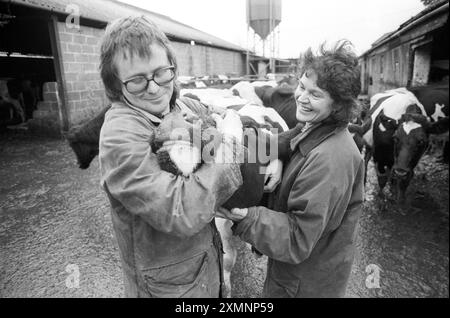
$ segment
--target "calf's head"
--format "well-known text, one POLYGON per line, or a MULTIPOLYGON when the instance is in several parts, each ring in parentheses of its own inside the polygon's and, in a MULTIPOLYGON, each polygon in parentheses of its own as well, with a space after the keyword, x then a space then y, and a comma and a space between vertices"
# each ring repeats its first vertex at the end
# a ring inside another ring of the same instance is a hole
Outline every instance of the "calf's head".
MULTIPOLYGON (((99 147, 98 143, 99 137, 99 132, 95 131, 93 138, 84 138, 86 131, 78 128, 70 130, 66 136, 67 140, 69 141, 69 145, 75 153, 79 167, 79 168, 83 169, 87 169, 94 158, 98 155, 99 151, 99 147)), ((87 137, 92 137, 91 135, 87 137)))

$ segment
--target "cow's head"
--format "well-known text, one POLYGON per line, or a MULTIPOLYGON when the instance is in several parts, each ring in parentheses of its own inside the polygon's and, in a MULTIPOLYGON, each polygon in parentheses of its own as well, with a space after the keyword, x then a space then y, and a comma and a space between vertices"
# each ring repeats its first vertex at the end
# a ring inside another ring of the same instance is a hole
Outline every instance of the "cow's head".
POLYGON ((277 83, 277 85, 276 89, 279 94, 284 95, 293 95, 295 91, 295 90, 299 84, 298 80, 295 76, 291 75, 287 76, 286 76, 277 83))
POLYGON ((428 145, 428 134, 427 130, 429 126, 427 119, 424 115, 418 114, 413 114, 405 113, 401 118, 398 127, 393 136, 394 144, 394 157, 393 176, 399 179, 406 179, 412 177, 414 167, 416 166, 423 153, 424 153, 428 145))
POLYGON ((80 169, 87 169, 90 165, 93 160, 99 153, 99 147, 98 143, 81 140, 77 135, 73 133, 69 133, 66 137, 68 140, 70 146, 74 152, 76 156, 78 164, 80 169))
POLYGON ((392 177, 397 186, 397 197, 398 201, 404 201, 405 197, 405 192, 414 174, 414 169, 423 154, 427 148, 429 139, 429 134, 436 132, 436 127, 438 123, 431 123, 426 116, 424 116, 416 105, 410 105, 407 109, 405 114, 403 114, 398 122, 398 126, 393 135, 394 147, 394 163, 392 171, 392 177))

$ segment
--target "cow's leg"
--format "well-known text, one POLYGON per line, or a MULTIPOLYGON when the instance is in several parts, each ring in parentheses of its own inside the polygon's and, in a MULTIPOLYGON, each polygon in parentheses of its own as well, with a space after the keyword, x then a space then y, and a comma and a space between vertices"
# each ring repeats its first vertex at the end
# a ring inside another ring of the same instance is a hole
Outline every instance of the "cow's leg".
POLYGON ((377 162, 375 163, 376 167, 377 176, 379 188, 379 196, 382 198, 384 198, 383 190, 387 183, 389 179, 389 168, 383 165, 382 163, 377 162))
POLYGON ((443 163, 449 163, 449 142, 450 141, 446 140, 443 147, 442 152, 439 158, 438 157, 438 162, 443 163))
POLYGON ((365 144, 364 155, 364 162, 365 166, 364 175, 364 184, 366 184, 367 178, 367 172, 368 164, 373 154, 373 149, 367 144, 365 144))
POLYGON ((231 228, 232 224, 232 221, 221 218, 216 218, 216 225, 222 239, 223 248, 224 252, 223 261, 224 281, 226 290, 224 293, 224 297, 231 298, 231 273, 236 261, 237 253, 236 248, 231 244, 232 232, 231 228))

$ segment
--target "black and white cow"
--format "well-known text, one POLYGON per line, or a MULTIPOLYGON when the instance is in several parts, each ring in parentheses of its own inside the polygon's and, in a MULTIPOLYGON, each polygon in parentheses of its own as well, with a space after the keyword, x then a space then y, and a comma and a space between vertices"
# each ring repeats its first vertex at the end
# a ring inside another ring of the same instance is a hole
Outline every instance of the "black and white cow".
POLYGON ((275 109, 285 121, 289 128, 290 129, 296 126, 298 122, 296 118, 296 112, 297 108, 294 93, 299 83, 297 78, 293 76, 287 76, 279 81, 275 87, 269 86, 267 85, 254 88, 255 92, 262 101, 264 106, 275 109))
POLYGON ((441 133, 448 131, 448 89, 444 95, 440 89, 438 95, 432 87, 425 87, 413 89, 399 88, 374 95, 371 99, 370 119, 372 124, 370 129, 365 133, 364 138, 371 151, 367 151, 366 164, 372 155, 375 164, 381 195, 384 188, 389 179, 394 184, 398 202, 405 202, 405 192, 414 174, 414 168, 427 148, 429 135, 441 133))

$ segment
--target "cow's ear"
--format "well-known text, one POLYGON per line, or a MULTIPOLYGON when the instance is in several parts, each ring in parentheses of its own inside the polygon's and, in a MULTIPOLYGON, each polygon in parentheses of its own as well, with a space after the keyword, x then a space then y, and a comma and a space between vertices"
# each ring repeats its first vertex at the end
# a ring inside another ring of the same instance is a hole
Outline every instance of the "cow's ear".
POLYGON ((379 118, 381 122, 386 123, 389 119, 390 118, 385 115, 383 110, 382 110, 379 115, 379 118))
POLYGON ((433 134, 439 134, 449 131, 449 118, 447 115, 447 117, 439 119, 437 122, 429 123, 426 130, 427 130, 428 133, 433 134))
POLYGON ((380 116, 380 120, 386 128, 394 129, 398 129, 397 128, 399 124, 396 120, 385 115, 384 112, 381 112, 379 116, 380 116))
POLYGON ((408 121, 407 114, 402 114, 399 120, 399 123, 402 123, 408 121))

